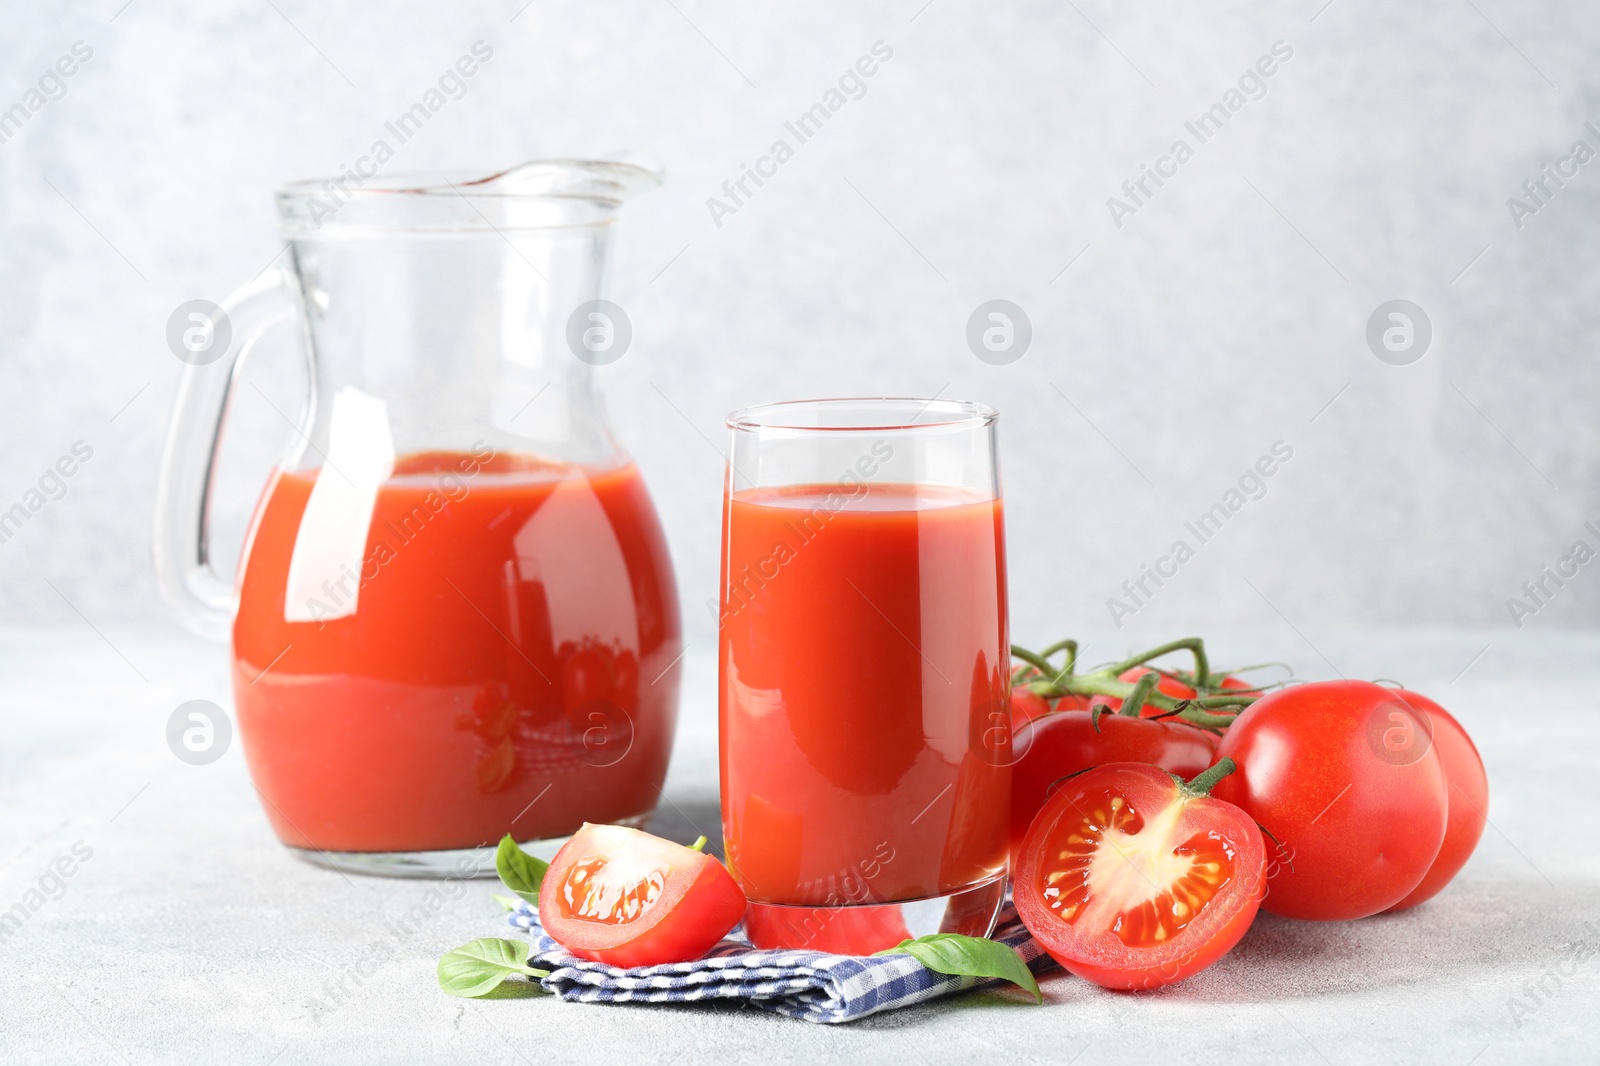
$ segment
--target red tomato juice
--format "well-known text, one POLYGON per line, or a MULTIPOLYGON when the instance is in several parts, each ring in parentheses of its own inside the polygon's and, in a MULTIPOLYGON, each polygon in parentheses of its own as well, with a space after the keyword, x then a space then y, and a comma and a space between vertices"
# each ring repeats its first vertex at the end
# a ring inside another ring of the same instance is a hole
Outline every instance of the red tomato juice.
POLYGON ((752 902, 829 907, 942 896, 992 881, 1006 870, 1009 803, 1008 652, 1002 507, 999 500, 968 490, 897 484, 856 485, 851 496, 837 484, 739 490, 725 502, 720 712, 724 834, 730 869, 752 902))
MULTIPOLYGON (((510 831, 521 842, 569 835, 584 822, 639 821, 654 808, 665 775, 676 713, 676 678, 659 679, 681 653, 678 606, 664 539, 644 485, 633 465, 600 471, 482 450, 476 454, 428 452, 403 458, 377 491, 353 614, 307 622, 284 621, 289 563, 318 470, 281 472, 264 495, 244 554, 234 635, 234 683, 238 722, 250 769, 276 833, 290 846, 331 851, 430 851, 481 846, 510 831)), ((356 586, 329 584, 320 607, 335 609, 356 586)))

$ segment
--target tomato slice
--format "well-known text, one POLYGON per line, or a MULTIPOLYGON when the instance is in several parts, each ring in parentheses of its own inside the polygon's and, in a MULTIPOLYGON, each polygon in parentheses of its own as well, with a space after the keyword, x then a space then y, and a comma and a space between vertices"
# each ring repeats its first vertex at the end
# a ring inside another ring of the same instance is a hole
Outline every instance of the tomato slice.
POLYGON ((746 897, 716 858, 632 828, 587 823, 560 849, 545 874, 539 897, 539 918, 546 932, 573 955, 623 968, 694 960, 702 956, 738 923, 746 910, 746 897))
POLYGON ((1066 782, 1048 801, 1023 839, 1012 891, 1021 919, 1050 955, 1068 971, 1112 989, 1153 989, 1184 979, 1212 964, 1240 940, 1258 911, 1266 886, 1265 850, 1259 829, 1239 807, 1204 795, 1204 774, 1191 787, 1152 765, 1117 763, 1090 770, 1066 782))

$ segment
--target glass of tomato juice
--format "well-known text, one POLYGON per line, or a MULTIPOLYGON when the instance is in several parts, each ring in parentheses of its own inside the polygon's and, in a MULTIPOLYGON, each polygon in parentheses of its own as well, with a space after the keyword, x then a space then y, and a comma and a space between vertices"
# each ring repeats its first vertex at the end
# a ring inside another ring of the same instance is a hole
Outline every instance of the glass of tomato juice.
POLYGON ((787 402, 748 408, 728 417, 731 439, 724 506, 719 623, 720 762, 725 849, 730 869, 750 900, 745 929, 756 946, 866 954, 935 930, 987 936, 1003 901, 1010 781, 1009 666, 1003 523, 994 410, 981 404, 943 400, 866 398, 787 402))

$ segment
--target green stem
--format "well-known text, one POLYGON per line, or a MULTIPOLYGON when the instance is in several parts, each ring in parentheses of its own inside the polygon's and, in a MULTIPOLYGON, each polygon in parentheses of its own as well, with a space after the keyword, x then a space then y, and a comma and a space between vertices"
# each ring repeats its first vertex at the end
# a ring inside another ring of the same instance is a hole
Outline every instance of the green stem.
MULTIPOLYGON (((1136 684, 1117 680, 1114 674, 1097 671, 1092 674, 1075 675, 1051 681, 1036 681, 1025 686, 1031 691, 1052 700, 1065 695, 1093 696, 1102 694, 1126 701, 1133 693, 1136 684)), ((1245 707, 1253 698, 1211 697, 1201 700, 1178 700, 1154 690, 1147 695, 1145 703, 1168 712, 1191 724, 1212 730, 1225 729, 1233 720, 1233 716, 1206 713, 1206 707, 1245 707)))
POLYGON ((1056 672, 1054 667, 1042 656, 1019 645, 1013 644, 1010 649, 1012 656, 1023 660, 1038 669, 1045 678, 1054 677, 1056 672))
POLYGON ((1225 675, 1233 675, 1270 667, 1279 667, 1292 677, 1293 669, 1287 663, 1276 661, 1245 665, 1244 667, 1232 668, 1219 672, 1225 675))
POLYGON ((1151 693, 1159 682, 1161 676, 1153 671, 1140 676, 1134 685, 1132 693, 1124 700, 1119 713, 1124 716, 1139 717, 1142 709, 1151 693))
POLYGON ((1261 693, 1250 690, 1233 690, 1226 693, 1203 697, 1190 698, 1189 705, 1203 708, 1245 707, 1260 697, 1261 693))
POLYGON ((1048 661, 1057 651, 1066 650, 1065 662, 1058 676, 1069 676, 1075 672, 1077 663, 1079 645, 1075 639, 1066 639, 1057 642, 1048 647, 1041 652, 1042 657, 1048 661))
POLYGON ((1167 654, 1177 651, 1186 650, 1191 652, 1195 661, 1195 675, 1196 687, 1202 690, 1209 685, 1210 679, 1209 665, 1202 638, 1192 637, 1169 642, 1113 665, 1106 671, 1115 676, 1167 654))
POLYGON ((1196 796, 1207 796, 1214 785, 1224 777, 1234 772, 1238 768, 1233 760, 1225 757, 1216 764, 1194 777, 1183 785, 1185 791, 1196 796))

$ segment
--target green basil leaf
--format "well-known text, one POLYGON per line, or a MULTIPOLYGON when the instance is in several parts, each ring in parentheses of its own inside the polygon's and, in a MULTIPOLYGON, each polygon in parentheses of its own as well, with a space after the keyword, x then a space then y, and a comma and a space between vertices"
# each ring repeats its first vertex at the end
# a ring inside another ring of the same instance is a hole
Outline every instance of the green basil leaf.
POLYGON ((507 911, 515 910, 521 901, 517 898, 506 896, 499 894, 492 894, 492 898, 501 905, 507 911))
POLYGON ((496 855, 496 870, 504 885, 524 900, 537 907, 540 888, 548 867, 547 863, 523 851, 515 842, 509 833, 499 843, 496 855))
POLYGON ((526 963, 531 947, 528 943, 506 939, 480 938, 447 952, 440 958, 437 968, 438 981, 442 990, 451 995, 468 998, 482 996, 492 991, 514 973, 534 977, 548 976, 548 971, 529 968, 526 963))
POLYGON ((1032 994, 1038 1002, 1042 1002, 1042 995, 1035 979, 1020 955, 1012 948, 998 941, 950 933, 938 933, 915 939, 909 939, 894 948, 881 951, 876 955, 910 954, 930 970, 948 975, 1000 978, 1017 985, 1032 994))

